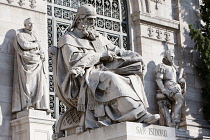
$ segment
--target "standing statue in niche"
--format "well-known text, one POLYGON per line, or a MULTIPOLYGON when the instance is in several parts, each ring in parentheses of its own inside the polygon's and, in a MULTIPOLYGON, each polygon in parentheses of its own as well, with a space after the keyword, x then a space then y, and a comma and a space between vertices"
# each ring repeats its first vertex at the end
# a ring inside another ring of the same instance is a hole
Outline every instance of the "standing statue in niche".
POLYGON ((184 97, 183 97, 186 91, 186 83, 184 78, 182 78, 183 74, 183 68, 180 70, 179 77, 177 77, 178 68, 177 67, 174 63, 174 54, 173 50, 166 50, 161 64, 158 64, 156 68, 156 81, 159 88, 157 96, 159 108, 160 116, 161 116, 160 123, 162 125, 166 125, 166 126, 179 128, 179 125, 185 120, 183 114, 184 114, 182 109, 184 102, 184 97))
POLYGON ((43 50, 41 46, 40 45, 40 41, 38 41, 36 36, 32 30, 33 28, 33 23, 31 19, 27 18, 24 22, 25 29, 20 29, 20 31, 17 35, 15 42, 14 40, 14 45, 16 53, 15 52, 14 73, 13 95, 12 100, 12 112, 14 113, 30 109, 44 110, 48 112, 50 111, 49 108, 49 98, 47 81, 45 66, 45 55, 43 50))
MULTIPOLYGON (((147 112, 146 108, 148 107, 147 99, 146 99, 143 85, 141 79, 137 74, 142 74, 142 69, 145 67, 141 57, 138 53, 122 49, 114 45, 105 37, 95 31, 96 12, 95 8, 90 4, 86 4, 78 8, 75 19, 73 22, 72 30, 60 38, 56 50, 56 56, 54 56, 54 67, 53 67, 55 79, 56 92, 61 101, 71 110, 72 108, 81 113, 80 123, 76 130, 76 133, 80 133, 87 129, 92 129, 113 124, 114 123, 127 121, 140 122, 150 124, 160 119, 158 114, 153 115, 147 112)), ((73 120, 68 122, 73 122, 73 120)))

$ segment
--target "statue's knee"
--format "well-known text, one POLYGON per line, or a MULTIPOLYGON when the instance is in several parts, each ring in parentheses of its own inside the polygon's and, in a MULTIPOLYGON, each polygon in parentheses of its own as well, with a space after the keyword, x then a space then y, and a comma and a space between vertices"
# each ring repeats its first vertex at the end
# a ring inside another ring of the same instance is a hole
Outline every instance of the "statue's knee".
POLYGON ((185 100, 183 96, 182 97, 181 93, 177 93, 176 96, 176 101, 180 103, 181 104, 183 104, 185 100))
POLYGON ((156 96, 157 99, 160 100, 165 100, 166 98, 166 96, 164 94, 160 93, 159 92, 156 96))
POLYGON ((101 76, 106 79, 114 80, 116 78, 116 74, 112 72, 108 71, 103 71, 105 72, 101 73, 101 76))

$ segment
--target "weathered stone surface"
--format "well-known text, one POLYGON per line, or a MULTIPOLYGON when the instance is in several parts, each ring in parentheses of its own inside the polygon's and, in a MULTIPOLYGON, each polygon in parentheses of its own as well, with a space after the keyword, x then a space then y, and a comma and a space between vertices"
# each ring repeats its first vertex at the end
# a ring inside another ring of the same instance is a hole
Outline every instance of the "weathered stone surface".
POLYGON ((13 86, 13 70, 9 70, 0 68, 0 74, 1 80, 0 81, 0 85, 11 87, 13 86))
POLYGON ((0 90, 1 88, 0 93, 1 99, 0 97, 0 102, 5 102, 3 103, 7 102, 5 103, 11 103, 12 102, 11 97, 12 99, 12 87, 0 85, 0 90))
MULTIPOLYGON (((0 118, 0 131, 1 129, 0 134, 0 138, 4 137, 4 138, 12 136, 11 135, 11 128, 10 123, 11 117, 3 116, 1 117, 0 118)), ((0 109, 0 114, 1 112, 1 107, 0 109)))
POLYGON ((13 70, 14 66, 13 67, 14 56, 9 54, 1 53, 0 54, 0 68, 9 70, 13 70))

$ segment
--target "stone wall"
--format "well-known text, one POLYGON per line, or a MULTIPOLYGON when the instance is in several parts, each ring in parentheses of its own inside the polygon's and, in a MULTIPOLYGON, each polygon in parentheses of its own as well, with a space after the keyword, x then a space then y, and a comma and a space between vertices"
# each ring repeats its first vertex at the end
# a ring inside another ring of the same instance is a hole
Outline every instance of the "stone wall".
MULTIPOLYGON (((206 135, 210 135, 209 126, 203 117, 202 108, 202 99, 201 95, 202 81, 194 69, 193 65, 197 60, 198 54, 193 49, 194 45, 189 35, 189 31, 188 24, 192 24, 196 27, 199 27, 199 1, 197 0, 185 1, 187 0, 160 0, 157 4, 155 0, 150 0, 150 12, 148 13, 143 12, 140 8, 136 8, 132 13, 132 22, 134 26, 132 29, 134 35, 136 36, 134 40, 134 44, 133 50, 141 53, 147 65, 144 78, 145 82, 145 89, 148 99, 150 107, 149 108, 149 112, 158 113, 158 107, 156 98, 156 94, 157 86, 155 80, 155 66, 162 61, 163 53, 166 48, 162 42, 162 41, 166 41, 170 49, 175 49, 175 64, 181 67, 185 67, 185 78, 187 82, 187 91, 185 95, 186 103, 186 128, 190 131, 190 135, 197 138, 201 138, 206 135)), ((140 1, 137 1, 132 4, 137 6, 140 1)))
POLYGON ((203 116, 202 99, 201 94, 201 90, 203 83, 200 78, 197 74, 194 68, 193 64, 197 61, 198 53, 193 50, 194 44, 192 40, 190 39, 189 32, 188 24, 192 24, 196 27, 199 27, 199 21, 200 23, 199 14, 199 1, 197 0, 186 1, 184 0, 180 0, 180 12, 179 16, 180 22, 180 36, 181 36, 180 40, 181 44, 180 45, 185 48, 184 49, 183 55, 184 65, 186 69, 186 78, 188 82, 187 84, 186 103, 187 126, 187 127, 190 131, 191 136, 200 137, 207 135, 210 136, 210 130, 209 132, 210 127, 204 119, 203 116))
POLYGON ((0 3, 0 140, 11 140, 11 134, 10 121, 12 117, 11 114, 11 99, 12 95, 13 77, 13 71, 15 74, 15 69, 13 68, 14 52, 13 41, 16 35, 18 29, 20 29, 24 27, 23 23, 26 18, 31 17, 35 25, 34 29, 39 38, 42 42, 42 46, 47 50, 47 37, 46 14, 46 1, 40 0, 33 1, 26 0, 21 3, 17 3, 22 1, 17 0, 13 1, 14 0, 1 0, 0 3))

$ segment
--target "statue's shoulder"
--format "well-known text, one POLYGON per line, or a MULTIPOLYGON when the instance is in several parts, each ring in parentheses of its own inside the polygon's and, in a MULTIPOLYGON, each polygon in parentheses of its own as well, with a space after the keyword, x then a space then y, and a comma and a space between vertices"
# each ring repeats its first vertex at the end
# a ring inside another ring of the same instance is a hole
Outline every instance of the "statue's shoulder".
POLYGON ((158 73, 164 73, 162 74, 166 73, 167 66, 165 65, 167 64, 161 63, 157 65, 155 70, 157 74, 158 73))
POLYGON ((79 48, 93 49, 90 45, 89 41, 86 39, 81 39, 74 34, 76 33, 72 32, 69 32, 67 33, 60 38, 58 42, 58 48, 60 48, 64 46, 64 45, 68 45, 79 48))
POLYGON ((26 33, 24 29, 19 29, 17 30, 16 31, 16 35, 19 36, 24 36, 26 33))
POLYGON ((74 36, 72 32, 69 32, 67 33, 61 37, 59 38, 58 45, 59 48, 65 45, 66 44, 70 44, 71 46, 72 42, 75 42, 76 37, 74 36))
MULTIPOLYGON (((27 39, 27 36, 31 36, 31 34, 30 34, 27 32, 26 32, 24 28, 20 29, 17 29, 16 32, 16 36, 19 37, 24 37, 22 38, 26 37, 27 39)), ((37 36, 35 31, 32 31, 33 36, 37 36)))

